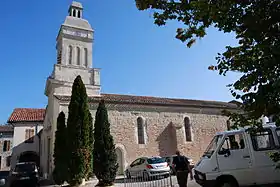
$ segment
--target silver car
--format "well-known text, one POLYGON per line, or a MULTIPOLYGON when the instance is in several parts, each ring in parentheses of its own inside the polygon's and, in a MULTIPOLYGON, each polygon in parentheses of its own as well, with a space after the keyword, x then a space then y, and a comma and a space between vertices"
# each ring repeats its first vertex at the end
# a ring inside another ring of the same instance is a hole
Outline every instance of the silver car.
POLYGON ((136 177, 143 177, 144 180, 148 180, 152 178, 161 176, 166 177, 168 177, 170 173, 170 168, 168 164, 164 158, 158 157, 141 157, 132 162, 125 172, 127 178, 136 177))

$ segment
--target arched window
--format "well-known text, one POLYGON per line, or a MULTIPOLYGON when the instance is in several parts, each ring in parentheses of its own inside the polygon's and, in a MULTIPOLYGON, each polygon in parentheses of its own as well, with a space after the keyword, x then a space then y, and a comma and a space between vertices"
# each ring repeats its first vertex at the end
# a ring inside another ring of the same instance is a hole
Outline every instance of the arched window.
POLYGON ((73 10, 73 17, 76 17, 76 10, 73 10))
POLYGON ((78 10, 78 18, 82 17, 81 16, 80 10, 78 10))
POLYGON ((87 48, 84 48, 84 66, 87 67, 88 67, 88 52, 87 48))
POLYGON ((144 137, 145 133, 144 124, 144 119, 142 117, 138 117, 137 120, 137 124, 138 140, 138 144, 145 144, 145 135, 144 137))
POLYGON ((73 49, 71 45, 70 45, 68 49, 68 64, 72 64, 72 57, 73 49))
POLYGON ((80 65, 80 49, 81 48, 77 47, 77 65, 80 65))
POLYGON ((185 117, 184 119, 184 123, 185 133, 186 141, 188 142, 192 141, 192 133, 190 121, 189 117, 185 117))

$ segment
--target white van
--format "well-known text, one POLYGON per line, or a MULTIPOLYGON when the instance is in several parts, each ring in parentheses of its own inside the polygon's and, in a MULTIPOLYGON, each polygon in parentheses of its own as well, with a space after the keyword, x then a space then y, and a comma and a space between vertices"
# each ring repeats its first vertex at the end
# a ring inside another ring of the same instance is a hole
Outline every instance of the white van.
POLYGON ((228 131, 219 133, 216 134, 207 148, 199 162, 194 167, 195 179, 197 183, 204 187, 218 186, 221 187, 232 187, 256 185, 263 185, 267 184, 280 183, 280 169, 276 169, 276 163, 271 160, 269 154, 280 150, 279 142, 280 138, 280 129, 273 125, 264 125, 263 130, 253 133, 248 128, 244 128, 237 130, 228 131))

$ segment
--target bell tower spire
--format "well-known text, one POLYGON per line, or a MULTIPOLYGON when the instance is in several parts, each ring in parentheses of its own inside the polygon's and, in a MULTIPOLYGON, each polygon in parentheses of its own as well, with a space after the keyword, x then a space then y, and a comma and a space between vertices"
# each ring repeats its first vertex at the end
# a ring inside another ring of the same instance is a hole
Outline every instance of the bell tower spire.
POLYGON ((71 88, 75 78, 79 75, 82 77, 83 81, 86 86, 88 95, 93 96, 100 95, 100 80, 99 69, 92 68, 92 63, 93 37, 94 31, 91 26, 87 20, 83 18, 83 7, 81 3, 73 1, 68 10, 68 14, 66 17, 64 22, 61 26, 58 35, 56 39, 57 62, 54 67, 53 73, 48 80, 46 90, 46 95, 50 94, 47 88, 51 84, 57 84, 51 92, 57 95, 71 95, 71 88))
POLYGON ((70 7, 69 6, 68 15, 70 16, 78 18, 82 18, 82 15, 83 7, 81 3, 73 1, 70 7))
POLYGON ((73 1, 68 10, 68 15, 65 20, 60 29, 59 33, 57 37, 57 64, 63 64, 69 66, 76 66, 89 68, 92 67, 92 56, 93 34, 94 32, 91 26, 87 20, 83 19, 83 8, 82 4, 77 2, 73 1))

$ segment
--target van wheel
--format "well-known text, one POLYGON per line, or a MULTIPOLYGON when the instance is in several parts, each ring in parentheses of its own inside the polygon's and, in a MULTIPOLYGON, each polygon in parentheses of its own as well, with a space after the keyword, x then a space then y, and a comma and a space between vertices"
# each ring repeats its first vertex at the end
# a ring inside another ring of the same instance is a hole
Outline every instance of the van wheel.
POLYGON ((225 181, 220 181, 218 185, 218 187, 238 187, 238 186, 235 181, 230 180, 228 181, 227 181, 223 180, 225 181))

